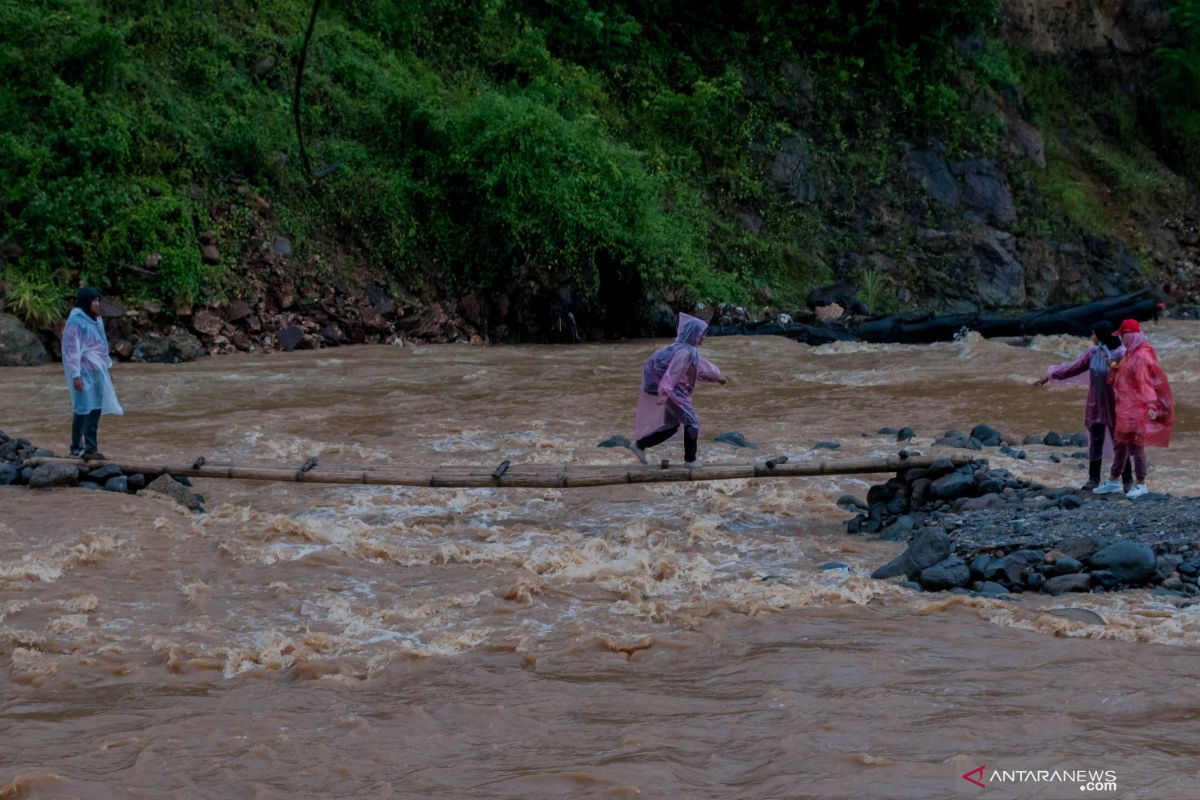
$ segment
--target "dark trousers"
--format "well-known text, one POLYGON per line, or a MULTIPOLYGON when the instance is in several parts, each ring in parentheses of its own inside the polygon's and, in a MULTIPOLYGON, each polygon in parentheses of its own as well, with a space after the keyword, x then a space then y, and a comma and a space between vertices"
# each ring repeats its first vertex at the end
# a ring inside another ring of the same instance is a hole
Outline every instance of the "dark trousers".
POLYGON ((86 414, 73 414, 71 446, 72 451, 93 452, 97 450, 98 424, 102 413, 100 409, 95 409, 86 414))
MULTIPOLYGON (((1109 429, 1102 423, 1089 426, 1089 462, 1096 464, 1095 474, 1090 477, 1099 480, 1099 465, 1103 457, 1105 437, 1106 433, 1109 429)), ((1130 462, 1125 462, 1121 471, 1123 483, 1131 485, 1133 478, 1133 471, 1130 462)), ((1116 467, 1118 449, 1114 443, 1114 470, 1116 467)))
MULTIPOLYGON (((680 427, 680 423, 676 421, 669 414, 665 416, 664 426, 637 440, 636 445, 639 449, 644 450, 659 444, 671 438, 680 427)), ((684 448, 686 461, 695 461, 697 453, 698 428, 690 426, 684 426, 684 448)))

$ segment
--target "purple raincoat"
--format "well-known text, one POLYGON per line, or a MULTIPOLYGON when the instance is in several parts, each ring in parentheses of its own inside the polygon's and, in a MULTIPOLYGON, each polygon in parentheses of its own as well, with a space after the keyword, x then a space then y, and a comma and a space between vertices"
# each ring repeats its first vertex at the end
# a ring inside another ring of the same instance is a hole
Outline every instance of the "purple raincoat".
POLYGON ((1085 407, 1085 426, 1102 424, 1111 430, 1115 425, 1115 396, 1112 388, 1107 382, 1110 361, 1120 361, 1126 352, 1123 346, 1111 351, 1102 345, 1093 345, 1073 362, 1052 366, 1047 369, 1046 378, 1053 385, 1088 385, 1089 389, 1085 407))
POLYGON ((684 313, 679 313, 676 341, 658 350, 644 362, 642 382, 635 422, 635 435, 640 438, 667 425, 679 425, 680 429, 672 438, 680 438, 684 427, 693 427, 699 430, 699 421, 692 402, 692 393, 697 381, 719 382, 721 375, 717 367, 699 355, 697 346, 707 330, 708 323, 684 313), (660 395, 667 398, 663 405, 658 402, 660 395))

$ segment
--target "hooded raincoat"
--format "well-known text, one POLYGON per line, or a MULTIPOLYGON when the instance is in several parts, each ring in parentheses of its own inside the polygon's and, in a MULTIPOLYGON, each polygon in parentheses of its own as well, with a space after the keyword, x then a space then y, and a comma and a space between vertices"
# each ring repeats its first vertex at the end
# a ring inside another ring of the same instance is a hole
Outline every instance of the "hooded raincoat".
POLYGON ((684 427, 692 427, 699 431, 699 420, 692 402, 692 393, 697 381, 718 382, 721 377, 719 369, 698 354, 697 346, 708 328, 708 324, 688 314, 680 313, 677 325, 677 341, 658 350, 644 362, 642 382, 635 422, 635 433, 639 438, 669 425, 679 425, 680 429, 672 438, 680 437, 684 427), (659 397, 666 397, 665 403, 659 404, 659 397))
POLYGON ((124 413, 118 401, 109 373, 112 363, 109 353, 109 346, 102 319, 92 317, 80 307, 72 309, 64 328, 62 340, 62 361, 67 385, 71 396, 73 413, 85 415, 98 408, 104 414, 120 415, 124 413), (74 377, 81 377, 84 387, 82 391, 76 389, 73 384, 74 377))
POLYGON ((1118 443, 1140 446, 1168 447, 1174 422, 1173 397, 1165 373, 1158 364, 1155 351, 1141 332, 1124 334, 1122 338, 1125 348, 1125 356, 1117 366, 1110 371, 1107 379, 1115 391, 1116 400, 1115 419, 1115 438, 1118 443))

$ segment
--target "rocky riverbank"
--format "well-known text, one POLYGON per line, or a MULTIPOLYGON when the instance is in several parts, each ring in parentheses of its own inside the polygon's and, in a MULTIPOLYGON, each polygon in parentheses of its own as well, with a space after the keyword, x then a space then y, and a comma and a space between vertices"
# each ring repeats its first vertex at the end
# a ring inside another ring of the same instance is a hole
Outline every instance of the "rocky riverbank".
POLYGON ((1200 498, 1177 498, 1153 492, 1131 501, 1122 494, 1102 495, 1071 488, 1053 488, 1015 478, 1008 470, 991 468, 985 459, 957 468, 944 458, 927 469, 906 469, 885 483, 871 487, 866 502, 849 496, 838 502, 844 507, 862 512, 847 522, 848 532, 908 542, 906 551, 874 572, 873 578, 900 581, 914 590, 972 593, 998 597, 1023 592, 1055 593, 1112 591, 1151 586, 1156 593, 1184 597, 1200 596, 1200 527, 1200 498))
POLYGON ((0 486, 26 486, 34 488, 47 488, 71 486, 92 490, 132 494, 148 491, 165 495, 192 511, 204 512, 204 497, 190 490, 191 484, 187 477, 164 475, 149 478, 141 473, 126 474, 115 465, 76 466, 68 464, 48 463, 35 467, 25 464, 26 460, 36 458, 54 458, 56 454, 52 451, 37 447, 25 439, 13 439, 0 430, 0 486))

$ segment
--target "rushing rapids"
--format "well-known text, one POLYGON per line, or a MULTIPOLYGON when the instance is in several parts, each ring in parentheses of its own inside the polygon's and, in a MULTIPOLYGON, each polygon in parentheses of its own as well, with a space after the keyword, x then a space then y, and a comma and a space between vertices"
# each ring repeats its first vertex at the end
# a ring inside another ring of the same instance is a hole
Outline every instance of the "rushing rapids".
MULTIPOLYGON (((1194 722, 1200 608, 1137 590, 1112 595, 987 597, 916 593, 868 576, 904 544, 845 534, 839 496, 864 493, 880 475, 562 489, 444 489, 195 481, 209 513, 193 514, 165 499, 72 489, 45 491, 0 487, 0 797, 508 797, 953 796, 969 770, 1113 770, 1123 797, 1189 798, 1200 741, 1194 722)), ((122 364, 112 372, 127 416, 101 421, 105 451, 190 464, 193 458, 299 464, 319 454, 321 466, 512 462, 620 464, 628 452, 594 445, 611 434, 630 435, 641 363, 654 342, 580 346, 363 348, 221 357, 175 366, 122 364)), ((908 447, 928 454, 960 452, 932 444, 947 430, 985 422, 1019 434, 1082 430, 1082 394, 1029 386, 1047 366, 1081 350, 1082 339, 1043 336, 1020 348, 976 337, 927 346, 838 343, 812 349, 779 337, 714 338, 704 345, 730 382, 697 390, 705 463, 746 462, 749 451, 711 440, 730 430, 793 462, 894 456, 897 441, 873 434, 882 426, 914 428, 908 447)), ((1179 399, 1177 437, 1168 451, 1152 451, 1152 489, 1198 496, 1200 326, 1170 321, 1146 327, 1179 399)), ((64 451, 71 418, 59 367, 0 371, 4 431, 64 451)), ((992 465, 1048 485, 1077 485, 1085 476, 1049 447, 1028 446, 1026 460, 988 451, 992 465)), ((1020 797, 1062 797, 1062 784, 998 787, 1020 797)))

